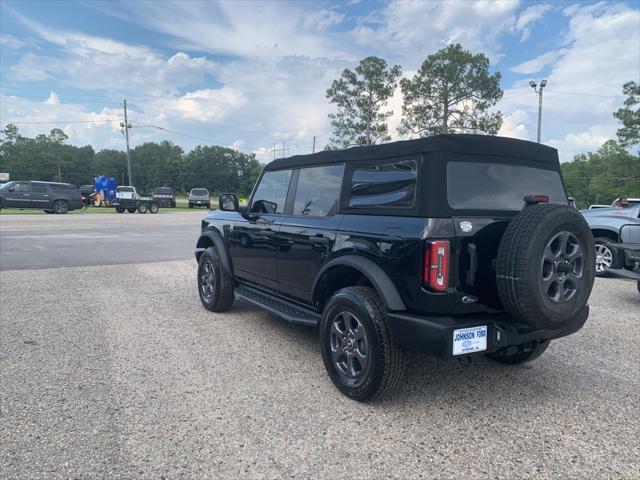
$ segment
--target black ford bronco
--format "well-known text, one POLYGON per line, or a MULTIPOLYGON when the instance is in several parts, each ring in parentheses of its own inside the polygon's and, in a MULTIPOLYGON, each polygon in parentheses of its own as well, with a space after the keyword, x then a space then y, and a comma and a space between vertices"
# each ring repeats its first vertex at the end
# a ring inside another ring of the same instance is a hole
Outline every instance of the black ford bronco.
POLYGON ((578 331, 589 316, 588 300, 594 280, 595 258, 593 237, 582 215, 568 205, 556 149, 516 139, 469 135, 446 135, 279 159, 266 165, 245 208, 232 193, 220 195, 219 208, 204 218, 195 253, 198 263, 198 291, 204 307, 217 313, 229 309, 238 297, 289 321, 318 327, 322 356, 330 378, 343 393, 356 400, 367 400, 383 394, 397 384, 403 371, 405 349, 421 350, 442 357, 468 360, 478 354, 505 364, 520 364, 540 356, 552 340, 578 331))

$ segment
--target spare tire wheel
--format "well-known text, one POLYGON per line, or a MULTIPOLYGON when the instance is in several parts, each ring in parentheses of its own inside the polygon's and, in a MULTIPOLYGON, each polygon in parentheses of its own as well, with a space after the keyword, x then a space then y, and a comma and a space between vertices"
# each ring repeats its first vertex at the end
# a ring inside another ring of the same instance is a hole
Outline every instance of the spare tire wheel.
POLYGON ((499 246, 496 264, 497 288, 502 305, 511 316, 536 328, 553 329, 560 328, 570 321, 586 304, 593 286, 595 270, 595 253, 593 237, 587 223, 579 212, 565 205, 553 204, 538 204, 527 207, 517 214, 507 227, 499 246))

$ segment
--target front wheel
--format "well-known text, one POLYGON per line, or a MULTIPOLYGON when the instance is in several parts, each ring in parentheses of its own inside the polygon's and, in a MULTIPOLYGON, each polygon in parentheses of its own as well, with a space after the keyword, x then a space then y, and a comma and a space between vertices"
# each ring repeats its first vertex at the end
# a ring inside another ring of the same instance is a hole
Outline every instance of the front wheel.
POLYGON ((201 301, 204 307, 209 310, 215 312, 220 312, 228 310, 232 305, 235 300, 233 279, 225 272, 218 251, 213 247, 209 247, 200 256, 198 268, 198 289, 201 301))
POLYGON ((392 336, 387 323, 386 311, 378 295, 371 287, 349 287, 340 290, 331 298, 324 310, 320 326, 320 343, 324 364, 331 379, 337 388, 345 395, 359 401, 367 401, 381 396, 393 390, 401 379, 405 365, 404 352, 392 336))
POLYGON ((543 340, 539 341, 535 341, 529 344, 522 345, 515 347, 510 347, 504 350, 489 354, 486 354, 486 357, 496 362, 511 365, 523 364, 531 361, 537 358, 543 354, 550 344, 550 340, 543 340))
POLYGON ((595 275, 601 277, 607 275, 609 269, 616 265, 617 257, 617 252, 611 245, 612 241, 610 239, 603 237, 598 237, 593 241, 595 242, 596 262, 596 266, 595 275))
POLYGON ((69 207, 68 203, 64 200, 57 200, 56 202, 55 200, 53 207, 53 211, 57 214, 65 214, 69 211, 69 207))

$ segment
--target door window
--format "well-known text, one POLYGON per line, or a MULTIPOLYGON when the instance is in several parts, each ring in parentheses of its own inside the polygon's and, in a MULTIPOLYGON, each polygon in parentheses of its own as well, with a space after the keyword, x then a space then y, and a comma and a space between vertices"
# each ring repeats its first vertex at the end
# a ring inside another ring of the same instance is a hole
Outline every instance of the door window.
POLYGON ((254 194, 251 207, 251 211, 257 213, 278 214, 282 214, 284 211, 292 170, 283 170, 277 171, 265 172, 254 194))
POLYGON ((337 209, 342 181, 344 165, 334 165, 301 169, 299 174, 296 191, 293 210, 293 215, 316 216, 326 216, 333 215, 337 209))
POLYGON ((27 193, 30 191, 28 182, 17 182, 10 188, 15 192, 27 193))
POLYGON ((47 186, 44 184, 33 183, 32 186, 32 192, 35 193, 46 193, 47 191, 47 186))

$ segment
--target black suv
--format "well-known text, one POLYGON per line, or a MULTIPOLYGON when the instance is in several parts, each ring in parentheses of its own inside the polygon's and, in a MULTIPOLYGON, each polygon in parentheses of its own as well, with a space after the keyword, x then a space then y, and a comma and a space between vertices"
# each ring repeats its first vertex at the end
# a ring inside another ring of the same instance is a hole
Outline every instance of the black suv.
POLYGON ((48 213, 64 214, 71 210, 83 208, 83 197, 81 191, 75 186, 67 183, 32 181, 12 181, 0 186, 0 208, 35 209, 41 209, 48 213))
POLYGON ((265 166, 246 207, 239 207, 235 194, 221 194, 218 209, 204 218, 196 249, 199 295, 205 308, 218 312, 229 309, 237 296, 289 321, 318 327, 323 361, 332 380, 343 393, 357 400, 369 400, 391 389, 402 376, 405 349, 425 351, 438 356, 468 361, 476 354, 507 364, 520 364, 544 353, 551 340, 577 331, 584 325, 589 313, 587 302, 594 281, 595 259, 593 238, 582 215, 568 205, 556 149, 520 140, 476 135, 444 135, 435 137, 278 159, 265 166))
POLYGON ((164 186, 165 187, 158 187, 153 190, 151 195, 151 199, 156 201, 160 207, 175 208, 176 206, 176 197, 175 192, 173 188, 164 186))

